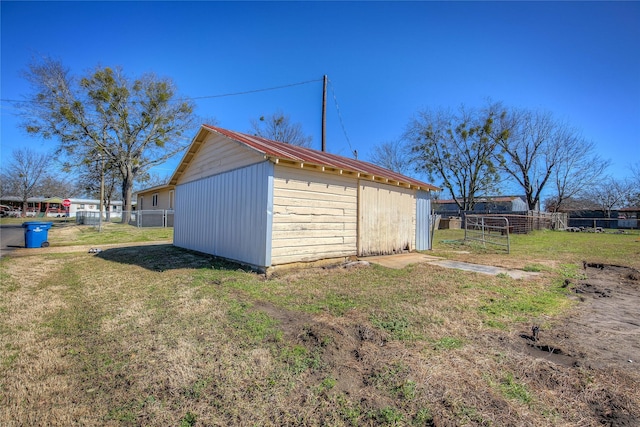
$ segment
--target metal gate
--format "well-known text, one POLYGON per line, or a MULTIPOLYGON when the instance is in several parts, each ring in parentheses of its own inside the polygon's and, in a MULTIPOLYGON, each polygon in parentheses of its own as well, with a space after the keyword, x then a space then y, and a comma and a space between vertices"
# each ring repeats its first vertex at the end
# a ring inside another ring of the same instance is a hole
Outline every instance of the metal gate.
POLYGON ((480 242, 485 249, 489 244, 510 253, 510 237, 509 220, 505 217, 474 215, 465 215, 465 242, 480 242))

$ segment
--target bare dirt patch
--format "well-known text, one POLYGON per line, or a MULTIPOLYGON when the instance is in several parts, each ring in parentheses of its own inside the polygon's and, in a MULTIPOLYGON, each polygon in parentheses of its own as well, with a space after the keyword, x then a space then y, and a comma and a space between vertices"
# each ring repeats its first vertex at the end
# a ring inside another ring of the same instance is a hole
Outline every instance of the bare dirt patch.
MULTIPOLYGON (((580 302, 573 314, 554 325, 548 330, 540 332, 539 341, 528 343, 532 347, 547 353, 573 357, 575 365, 598 368, 614 368, 640 374, 640 286, 640 272, 632 268, 601 264, 595 264, 584 262, 583 267, 583 277, 579 279, 566 280, 565 285, 580 302)), ((530 340, 530 334, 522 334, 530 340)))
MULTIPOLYGON (((565 280, 565 285, 580 302, 574 312, 544 328, 523 332, 520 336, 519 350, 532 357, 548 361, 555 365, 579 369, 614 379, 615 387, 595 392, 585 400, 600 425, 635 426, 640 424, 637 395, 625 395, 628 390, 637 390, 640 379, 640 296, 640 272, 632 268, 605 264, 584 262, 581 279, 565 280)), ((557 380, 548 378, 552 382, 557 380)))

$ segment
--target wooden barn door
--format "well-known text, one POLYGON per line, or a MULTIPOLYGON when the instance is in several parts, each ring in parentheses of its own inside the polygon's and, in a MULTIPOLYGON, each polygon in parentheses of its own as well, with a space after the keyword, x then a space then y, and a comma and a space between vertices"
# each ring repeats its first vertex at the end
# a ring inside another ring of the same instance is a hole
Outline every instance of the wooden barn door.
POLYGON ((409 251, 415 249, 415 220, 416 208, 414 190, 370 181, 360 181, 358 191, 358 256, 365 256, 391 254, 409 251))

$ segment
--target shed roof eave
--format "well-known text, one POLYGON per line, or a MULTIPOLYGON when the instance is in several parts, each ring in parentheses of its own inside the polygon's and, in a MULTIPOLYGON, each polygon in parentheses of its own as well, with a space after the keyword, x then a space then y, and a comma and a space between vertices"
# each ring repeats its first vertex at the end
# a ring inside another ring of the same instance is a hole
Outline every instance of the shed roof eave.
POLYGON ((298 165, 302 168, 306 167, 327 173, 350 174, 362 179, 367 176, 371 177, 370 181, 382 182, 376 178, 380 178, 390 185, 402 187, 407 187, 414 190, 431 191, 439 191, 439 188, 428 184, 416 184, 416 182, 410 182, 407 180, 377 176, 361 170, 357 170, 354 168, 342 168, 324 164, 320 164, 298 160, 295 161, 291 159, 265 154, 265 158, 275 164, 284 164, 288 163, 294 165, 298 165))

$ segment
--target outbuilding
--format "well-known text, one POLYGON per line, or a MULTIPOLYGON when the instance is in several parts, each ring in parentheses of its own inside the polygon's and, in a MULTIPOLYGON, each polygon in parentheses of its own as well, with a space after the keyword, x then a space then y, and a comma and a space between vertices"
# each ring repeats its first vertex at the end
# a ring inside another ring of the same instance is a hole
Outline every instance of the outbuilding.
POLYGON ((366 162, 270 140, 203 124, 167 185, 175 187, 174 245, 230 259, 264 270, 285 264, 351 257, 399 253, 408 251, 430 249, 431 200, 430 192, 439 190, 433 186, 366 162))

